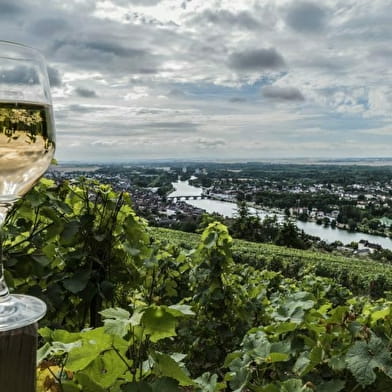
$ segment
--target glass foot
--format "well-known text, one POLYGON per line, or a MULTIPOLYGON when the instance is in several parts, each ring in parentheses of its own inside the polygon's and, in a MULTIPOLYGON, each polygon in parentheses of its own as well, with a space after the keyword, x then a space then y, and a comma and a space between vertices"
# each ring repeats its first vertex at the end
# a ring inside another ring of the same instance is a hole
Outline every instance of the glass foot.
POLYGON ((35 297, 26 295, 14 294, 9 296, 2 302, 0 302, 0 332, 7 331, 27 326, 36 322, 43 318, 45 316, 47 308, 46 304, 41 300, 35 297))

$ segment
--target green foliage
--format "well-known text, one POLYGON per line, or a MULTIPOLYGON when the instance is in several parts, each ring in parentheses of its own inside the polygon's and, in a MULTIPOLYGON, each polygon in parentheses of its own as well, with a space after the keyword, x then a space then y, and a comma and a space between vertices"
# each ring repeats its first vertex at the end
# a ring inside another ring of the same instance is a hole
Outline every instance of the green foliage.
POLYGON ((252 318, 247 318, 245 300, 247 293, 243 292, 239 284, 240 277, 233 274, 235 266, 231 254, 231 248, 232 240, 226 227, 217 221, 209 224, 201 236, 200 243, 191 256, 191 269, 189 275, 190 292, 192 296, 193 309, 197 315, 197 319, 193 320, 180 331, 182 339, 182 349, 188 353, 190 368, 195 375, 207 371, 216 370, 216 363, 223 363, 225 356, 240 343, 239 337, 243 335, 250 326, 252 318))
POLYGON ((84 180, 76 184, 65 183, 57 185, 48 180, 43 180, 17 207, 9 218, 6 228, 7 240, 4 245, 8 281, 12 289, 42 297, 48 305, 51 324, 79 329, 85 326, 100 326, 99 311, 105 306, 114 304, 117 289, 125 282, 129 288, 138 283, 141 278, 138 269, 142 262, 152 251, 147 247, 149 240, 143 221, 134 214, 128 194, 117 194, 108 186, 84 180), (76 320, 75 313, 83 316, 76 320))
POLYGON ((388 343, 377 337, 371 336, 369 341, 357 341, 348 351, 346 357, 347 368, 351 371, 360 384, 364 386, 371 385, 375 381, 377 376, 374 369, 376 369, 384 373, 388 376, 392 378, 392 362, 391 353, 388 348, 388 343))
POLYGON ((240 349, 230 354, 225 361, 230 370, 226 377, 233 391, 242 391, 248 389, 258 391, 275 391, 277 384, 282 389, 281 381, 287 378, 296 378, 295 385, 299 389, 306 385, 316 391, 335 390, 355 390, 357 385, 364 387, 372 385, 373 390, 385 390, 378 389, 376 380, 386 387, 392 388, 392 372, 391 352, 388 346, 390 323, 388 316, 391 304, 384 301, 382 311, 378 311, 371 323, 371 316, 375 314, 374 307, 364 300, 349 300, 346 305, 333 308, 327 297, 317 300, 310 293, 300 292, 297 288, 291 287, 290 299, 278 298, 271 302, 269 309, 270 320, 260 327, 251 329, 244 338, 240 349), (383 338, 375 336, 371 328, 383 324, 383 338), (288 317, 281 318, 281 309, 286 309, 286 315, 296 315, 288 321, 288 317), (368 313, 370 318, 363 317, 368 313))
POLYGON ((176 239, 172 231, 152 231, 133 212, 128 196, 96 183, 56 184, 45 179, 20 205, 8 221, 5 251, 9 283, 18 291, 41 296, 50 306, 45 328, 40 329, 42 343, 37 355, 40 363, 38 374, 40 391, 149 392, 191 392, 370 391, 378 392, 392 390, 392 363, 390 342, 392 338, 392 302, 382 298, 376 301, 365 297, 355 297, 336 281, 377 297, 390 288, 391 274, 386 265, 368 262, 359 273, 358 261, 291 249, 232 241, 226 227, 218 222, 210 223, 201 236, 189 236, 176 239), (331 278, 316 276, 311 271, 331 278), (185 246, 177 245, 183 239, 185 246))
MULTIPOLYGON (((39 352, 39 360, 46 358, 49 364, 55 364, 61 368, 66 377, 68 383, 74 383, 75 388, 96 388, 96 390, 122 390, 129 391, 152 388, 159 380, 162 384, 169 385, 172 391, 178 390, 176 385, 193 385, 194 383, 189 377, 181 361, 182 356, 169 355, 159 352, 155 344, 164 339, 175 336, 175 326, 179 318, 188 316, 192 314, 188 307, 183 306, 158 308, 153 305, 149 306, 139 303, 133 306, 132 315, 127 311, 119 308, 110 308, 100 312, 104 318, 104 327, 87 330, 77 333, 71 333, 60 330, 41 329, 40 332, 47 342, 39 352), (153 385, 144 381, 149 378, 155 380, 153 385)), ((61 388, 63 379, 59 376, 55 380, 61 388)))
MULTIPOLYGON (((277 271, 290 278, 298 278, 310 272, 323 277, 332 278, 339 286, 336 294, 338 298, 347 296, 346 291, 340 285, 349 288, 353 293, 361 295, 369 295, 376 299, 382 297, 392 290, 392 270, 390 266, 380 262, 337 256, 331 254, 297 249, 289 249, 285 247, 261 243, 256 243, 234 239, 232 252, 234 261, 239 264, 252 266, 258 269, 265 269, 277 271)), ((152 233, 155 238, 176 244, 182 247, 190 248, 198 243, 199 239, 198 235, 158 228, 152 228, 152 233)))

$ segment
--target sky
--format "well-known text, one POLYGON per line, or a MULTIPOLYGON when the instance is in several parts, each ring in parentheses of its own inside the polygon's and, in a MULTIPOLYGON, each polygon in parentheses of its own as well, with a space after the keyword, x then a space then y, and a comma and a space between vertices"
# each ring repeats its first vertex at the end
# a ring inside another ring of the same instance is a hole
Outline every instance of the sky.
POLYGON ((283 0, 40 0, 0 0, 0 39, 20 42, 37 48, 42 51, 48 63, 57 133, 56 157, 59 161, 120 162, 144 159, 185 159, 264 160, 271 158, 317 157, 323 158, 366 157, 390 157, 392 142, 392 0, 327 0, 319 1, 283 0))

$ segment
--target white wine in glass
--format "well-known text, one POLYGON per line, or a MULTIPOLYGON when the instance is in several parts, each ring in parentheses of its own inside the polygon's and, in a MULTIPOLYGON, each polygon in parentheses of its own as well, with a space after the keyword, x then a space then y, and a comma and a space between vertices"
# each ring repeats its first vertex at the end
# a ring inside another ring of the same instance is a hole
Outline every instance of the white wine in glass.
MULTIPOLYGON (((0 41, 0 230, 13 204, 27 193, 45 172, 49 166, 53 157, 55 149, 55 133, 48 74, 43 56, 35 49, 19 44, 8 42, 0 41)), ((0 331, 6 331, 22 327, 34 323, 43 317, 46 312, 46 306, 44 302, 37 298, 31 296, 14 294, 10 295, 4 277, 3 259, 0 263, 0 331)))

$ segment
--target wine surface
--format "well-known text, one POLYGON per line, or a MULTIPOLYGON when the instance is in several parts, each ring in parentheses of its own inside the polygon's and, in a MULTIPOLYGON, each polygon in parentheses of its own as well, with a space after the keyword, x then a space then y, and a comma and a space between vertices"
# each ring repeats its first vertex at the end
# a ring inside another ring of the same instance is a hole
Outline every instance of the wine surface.
POLYGON ((11 203, 25 194, 45 172, 49 166, 53 157, 55 148, 55 137, 51 107, 47 105, 28 103, 0 102, 0 204, 11 203))

